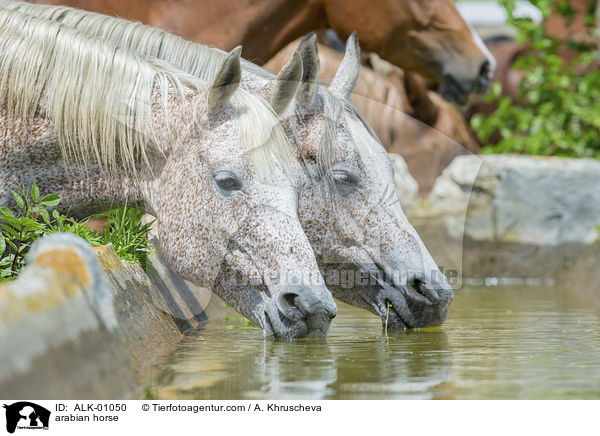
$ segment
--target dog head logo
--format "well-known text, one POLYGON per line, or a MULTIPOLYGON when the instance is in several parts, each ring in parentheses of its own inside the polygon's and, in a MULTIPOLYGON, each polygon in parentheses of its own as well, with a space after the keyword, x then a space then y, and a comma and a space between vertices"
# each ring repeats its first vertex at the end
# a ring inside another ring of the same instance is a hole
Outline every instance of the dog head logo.
POLYGON ((9 433, 14 433, 16 429, 48 429, 50 416, 51 412, 43 407, 31 402, 21 401, 23 402, 17 402, 10 405, 2 405, 6 410, 6 428, 9 433))

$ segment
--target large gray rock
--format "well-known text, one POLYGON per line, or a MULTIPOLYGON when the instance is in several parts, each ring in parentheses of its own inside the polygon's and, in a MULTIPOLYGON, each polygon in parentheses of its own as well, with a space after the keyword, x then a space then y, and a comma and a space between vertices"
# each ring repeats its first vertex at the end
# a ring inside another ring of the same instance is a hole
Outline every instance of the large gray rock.
POLYGON ((599 242, 600 206, 600 162, 592 159, 576 159, 507 155, 458 156, 438 179, 425 205, 411 212, 411 218, 418 230, 423 229, 425 243, 428 239, 435 248, 432 255, 442 257, 441 262, 462 270, 464 277, 504 276, 515 277, 558 277, 576 261, 584 250, 589 254, 599 242))
POLYGON ((475 240, 516 242, 544 246, 560 246, 564 244, 578 243, 586 245, 592 244, 600 238, 596 227, 600 224, 600 162, 593 159, 573 159, 502 155, 478 156, 460 156, 445 170, 436 183, 429 199, 432 209, 452 215, 463 215, 466 203, 468 207, 465 235, 475 240))

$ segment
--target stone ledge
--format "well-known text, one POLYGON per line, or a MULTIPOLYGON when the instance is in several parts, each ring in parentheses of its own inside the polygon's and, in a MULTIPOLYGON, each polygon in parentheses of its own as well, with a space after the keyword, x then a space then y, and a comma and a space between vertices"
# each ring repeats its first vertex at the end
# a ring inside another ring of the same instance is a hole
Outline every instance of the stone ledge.
POLYGON ((120 260, 110 246, 93 249, 82 239, 70 234, 56 234, 38 241, 32 248, 27 265, 18 279, 0 287, 0 390, 3 398, 19 399, 24 398, 125 398, 134 396, 139 388, 139 372, 150 361, 172 349, 188 329, 198 327, 207 317, 205 309, 210 299, 210 291, 191 286, 177 277, 165 267, 158 256, 154 255, 146 269, 120 260))
POLYGON ((600 236, 597 227, 600 223, 600 162, 593 159, 578 159, 509 155, 482 155, 478 156, 459 156, 444 170, 427 199, 416 204, 407 214, 436 259, 447 268, 456 268, 466 277, 547 277, 560 278, 584 255, 597 255, 600 236))

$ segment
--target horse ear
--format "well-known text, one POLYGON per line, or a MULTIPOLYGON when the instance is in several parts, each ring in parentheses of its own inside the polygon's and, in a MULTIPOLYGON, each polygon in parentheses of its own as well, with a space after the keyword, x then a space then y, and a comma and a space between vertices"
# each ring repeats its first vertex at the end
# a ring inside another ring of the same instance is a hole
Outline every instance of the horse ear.
POLYGON ((279 115, 284 111, 293 98, 294 98, 299 87, 302 76, 302 61, 300 56, 296 51, 292 57, 281 70, 277 77, 276 83, 270 94, 270 102, 275 112, 279 115))
POLYGON ((307 107, 311 104, 317 92, 319 83, 320 65, 317 44, 317 36, 313 31, 301 41, 296 51, 300 57, 302 62, 302 77, 300 87, 298 93, 298 99, 301 105, 307 107))
POLYGON ((240 61, 241 51, 241 45, 231 51, 222 63, 221 67, 210 88, 208 100, 208 109, 209 113, 217 113, 225 107, 231 97, 238 88, 241 80, 241 65, 240 61))
POLYGON ((404 84, 405 90, 409 103, 413 110, 413 116, 427 125, 434 126, 437 120, 439 112, 438 106, 434 103, 430 97, 427 89, 419 78, 411 72, 404 71, 404 84))
POLYGON ((359 77, 360 65, 360 49, 356 32, 353 32, 349 37, 346 43, 345 53, 341 64, 331 82, 329 88, 331 92, 348 100, 353 90, 359 77))

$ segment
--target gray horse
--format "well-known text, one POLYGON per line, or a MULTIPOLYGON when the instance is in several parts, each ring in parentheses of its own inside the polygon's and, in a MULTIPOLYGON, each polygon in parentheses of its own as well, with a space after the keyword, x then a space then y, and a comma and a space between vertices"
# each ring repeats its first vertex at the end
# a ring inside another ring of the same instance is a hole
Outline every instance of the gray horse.
MULTIPOLYGON (((12 11, 0 9, 0 206, 14 206, 8 188, 37 181, 41 190, 62 195, 64 206, 86 212, 98 207, 127 204, 138 206, 157 216, 162 246, 170 266, 181 276, 201 286, 210 286, 230 305, 263 328, 266 334, 286 338, 324 336, 337 309, 323 281, 310 246, 297 218, 297 161, 272 109, 260 99, 238 88, 241 73, 239 49, 225 57, 211 85, 162 62, 145 60, 130 52, 61 24, 12 11)), ((290 100, 296 90, 285 84, 272 87, 273 99, 290 100)))

